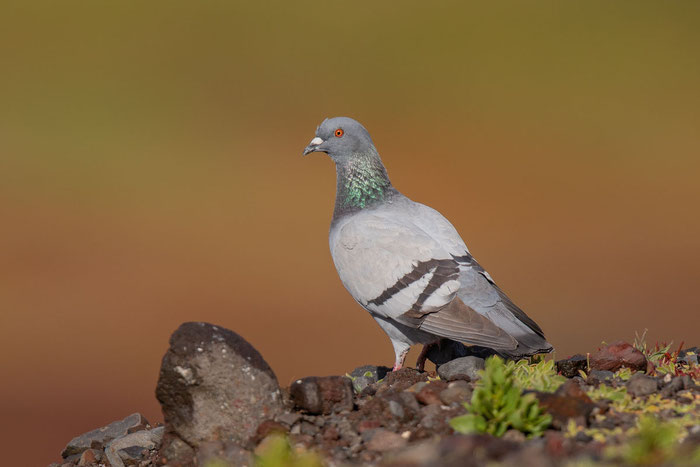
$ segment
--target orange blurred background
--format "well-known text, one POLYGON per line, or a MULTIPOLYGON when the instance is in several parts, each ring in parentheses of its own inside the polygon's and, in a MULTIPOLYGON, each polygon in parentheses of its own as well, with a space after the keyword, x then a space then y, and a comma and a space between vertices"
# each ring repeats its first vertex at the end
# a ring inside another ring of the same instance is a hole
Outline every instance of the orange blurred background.
POLYGON ((700 3, 616 2, 474 3, 292 2, 237 4, 230 2, 65 2, 4 4, 0 19, 0 362, 0 410, 4 465, 45 465, 59 458, 60 449, 74 436, 140 410, 153 422, 162 417, 154 393, 160 362, 172 331, 184 321, 208 321, 234 330, 256 345, 285 386, 296 376, 342 374, 363 363, 391 364, 394 356, 388 339, 342 287, 329 256, 327 236, 335 192, 334 165, 320 153, 302 159, 301 152, 324 117, 354 116, 369 129, 396 187, 409 197, 438 209, 458 228, 473 253, 507 293, 543 327, 559 358, 649 329, 648 339, 697 345, 700 273, 700 3))

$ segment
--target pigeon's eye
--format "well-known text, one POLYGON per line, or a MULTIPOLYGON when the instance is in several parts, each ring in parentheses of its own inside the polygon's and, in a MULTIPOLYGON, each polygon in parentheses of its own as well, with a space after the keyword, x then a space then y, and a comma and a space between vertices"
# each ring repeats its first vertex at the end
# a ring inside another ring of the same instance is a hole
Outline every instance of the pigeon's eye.
POLYGON ((344 135, 344 131, 342 129, 338 128, 337 130, 336 128, 334 135, 339 138, 343 136, 344 135))

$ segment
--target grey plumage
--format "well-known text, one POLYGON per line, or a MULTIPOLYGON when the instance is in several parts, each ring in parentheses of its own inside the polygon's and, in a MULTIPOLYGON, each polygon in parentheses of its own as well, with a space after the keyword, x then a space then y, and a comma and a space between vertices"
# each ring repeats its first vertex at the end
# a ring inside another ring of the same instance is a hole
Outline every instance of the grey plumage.
POLYGON ((324 120, 318 128, 315 137, 303 153, 326 152, 336 164, 337 180, 336 200, 329 238, 331 253, 341 281, 356 301, 370 313, 390 338, 396 354, 395 369, 400 368, 411 345, 419 343, 432 344, 443 338, 490 348, 506 356, 519 357, 552 351, 552 347, 545 339, 541 328, 507 297, 472 256, 454 227, 436 210, 408 199, 393 187, 369 134, 358 122, 345 117, 324 120))

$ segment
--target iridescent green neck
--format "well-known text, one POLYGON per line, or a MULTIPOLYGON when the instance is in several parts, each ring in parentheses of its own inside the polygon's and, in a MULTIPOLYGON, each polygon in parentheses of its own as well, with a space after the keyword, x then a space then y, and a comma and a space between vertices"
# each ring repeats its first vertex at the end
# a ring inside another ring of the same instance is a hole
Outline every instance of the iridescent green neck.
POLYGON ((348 211, 354 211, 366 208, 384 200, 392 188, 389 178, 376 150, 372 149, 369 153, 355 154, 348 158, 336 161, 337 187, 334 218, 348 211))

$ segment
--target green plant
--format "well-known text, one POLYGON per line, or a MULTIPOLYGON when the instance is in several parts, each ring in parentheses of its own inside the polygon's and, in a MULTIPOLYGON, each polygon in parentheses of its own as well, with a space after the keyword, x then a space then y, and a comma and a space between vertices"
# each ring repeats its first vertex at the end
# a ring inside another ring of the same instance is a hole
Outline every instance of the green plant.
POLYGON ((531 389, 543 392, 553 392, 562 384, 566 381, 565 377, 557 374, 554 360, 548 360, 541 359, 537 363, 531 364, 527 360, 509 361, 506 363, 506 367, 512 370, 516 385, 523 389, 531 389))
POLYGON ((680 434, 679 428, 673 424, 660 422, 655 416, 641 416, 638 425, 639 431, 622 450, 622 456, 626 463, 633 465, 659 465, 669 461, 673 458, 678 442, 680 434))
POLYGON ((501 436, 510 428, 516 429, 532 437, 540 436, 551 423, 551 416, 543 413, 534 394, 522 394, 514 375, 514 367, 506 365, 501 358, 494 356, 486 360, 485 369, 480 371, 481 377, 474 391, 470 404, 463 404, 469 413, 450 419, 450 424, 455 431, 462 433, 487 433, 497 436, 501 436))
POLYGON ((313 452, 294 450, 290 444, 286 436, 279 434, 272 434, 263 440, 255 451, 254 464, 255 467, 322 467, 323 464, 319 456, 313 452))

